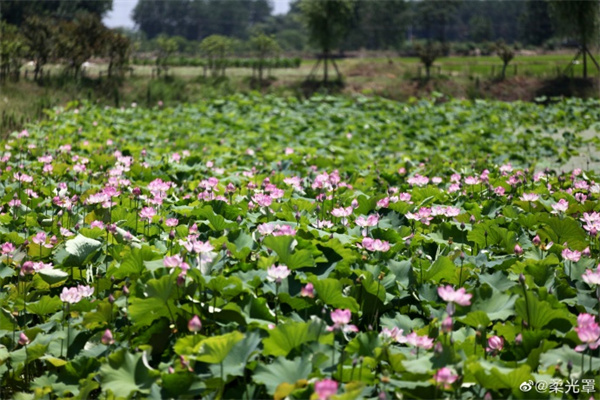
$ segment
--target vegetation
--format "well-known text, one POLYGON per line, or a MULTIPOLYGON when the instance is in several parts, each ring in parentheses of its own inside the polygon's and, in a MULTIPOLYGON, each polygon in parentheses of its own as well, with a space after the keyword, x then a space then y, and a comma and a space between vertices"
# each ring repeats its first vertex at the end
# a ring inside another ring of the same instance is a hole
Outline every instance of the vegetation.
MULTIPOLYGON (((331 57, 331 53, 340 43, 342 39, 348 30, 354 9, 354 4, 353 0, 302 0, 300 6, 305 23, 309 32, 310 41, 320 49, 321 53, 319 57, 319 62, 323 61, 323 81, 326 85, 328 81, 328 63, 331 57)), ((338 75, 338 81, 341 77, 338 67, 333 59, 331 61, 338 75)))
POLYGON ((587 63, 588 55, 592 60, 600 73, 600 66, 590 51, 590 47, 598 42, 600 27, 600 3, 597 1, 557 1, 551 3, 552 16, 556 19, 559 31, 565 35, 573 38, 578 41, 580 49, 576 57, 582 54, 583 60, 583 77, 587 78, 588 74, 587 63))
MULTIPOLYGON (((235 96, 178 106, 106 108, 83 103, 54 110, 50 120, 13 134, 5 141, 2 198, 0 280, 0 397, 6 398, 36 397, 129 398, 133 396, 171 398, 306 398, 439 397, 520 398, 530 382, 579 380, 581 391, 600 390, 595 380, 600 364, 596 351, 600 274, 597 270, 598 176, 592 171, 557 172, 583 144, 579 131, 597 127, 600 109, 598 101, 569 100, 546 106, 522 103, 417 100, 403 104, 378 99, 317 97, 304 101, 265 96, 235 96)), ((580 398, 575 393, 562 393, 566 399, 580 398)))
POLYGON ((515 54, 514 49, 513 49, 505 43, 503 41, 499 41, 496 46, 496 52, 500 59, 502 60, 503 66, 502 65, 501 79, 504 80, 506 76, 506 70, 510 61, 514 58, 515 54))

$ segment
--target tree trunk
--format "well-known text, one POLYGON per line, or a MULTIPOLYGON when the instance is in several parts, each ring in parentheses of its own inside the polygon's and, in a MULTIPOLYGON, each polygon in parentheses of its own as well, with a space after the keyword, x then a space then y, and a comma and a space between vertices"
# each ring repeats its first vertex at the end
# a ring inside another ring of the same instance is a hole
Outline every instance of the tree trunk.
POLYGON ((324 83, 327 84, 328 80, 328 66, 329 50, 326 50, 324 56, 324 83))
POLYGON ((503 66, 501 74, 501 80, 504 80, 505 79, 505 75, 508 64, 509 63, 504 63, 503 66))
POLYGON ((587 79, 587 56, 588 50, 586 45, 583 45, 583 50, 582 48, 583 56, 583 78, 586 79, 587 79))

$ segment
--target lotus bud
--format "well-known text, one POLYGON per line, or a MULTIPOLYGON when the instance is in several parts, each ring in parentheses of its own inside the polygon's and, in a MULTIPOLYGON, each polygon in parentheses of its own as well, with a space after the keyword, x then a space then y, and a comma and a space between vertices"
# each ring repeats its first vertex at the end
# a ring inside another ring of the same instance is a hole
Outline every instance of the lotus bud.
POLYGON ((114 339, 112 333, 109 329, 106 329, 101 339, 101 343, 105 345, 110 345, 114 343, 114 339))
POLYGON ((442 321, 441 329, 442 327, 442 332, 446 333, 450 333, 452 331, 453 327, 453 321, 451 317, 449 316, 442 321))
POLYGON ((540 235, 536 235, 532 240, 532 242, 535 246, 539 246, 541 242, 541 240, 539 236, 540 235))
POLYGON ((521 344, 523 340, 522 335, 520 332, 515 338, 515 344, 519 345, 521 344))
POLYGON ((189 320, 188 325, 188 330, 195 333, 200 331, 202 329, 202 325, 201 321, 197 315, 196 315, 191 319, 189 320))
POLYGON ((523 254, 523 250, 521 246, 518 244, 516 244, 514 248, 514 253, 518 256, 522 255, 523 254))
POLYGON ((30 342, 29 338, 22 332, 21 332, 19 337, 18 344, 24 346, 28 345, 30 342))

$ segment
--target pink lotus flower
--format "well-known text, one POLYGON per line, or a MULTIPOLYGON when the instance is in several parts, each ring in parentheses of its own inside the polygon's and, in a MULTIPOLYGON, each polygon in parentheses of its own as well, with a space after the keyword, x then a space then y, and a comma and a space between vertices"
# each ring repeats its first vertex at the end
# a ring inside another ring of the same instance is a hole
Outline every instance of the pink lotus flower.
POLYGON ((338 383, 331 379, 325 379, 315 382, 315 392, 320 400, 328 400, 331 396, 336 394, 338 389, 338 383))
POLYGON ((362 245, 366 250, 373 251, 377 251, 386 252, 390 250, 390 246, 389 242, 385 241, 381 241, 380 239, 373 239, 368 237, 364 237, 362 241, 362 245))
POLYGON ((90 225, 92 229, 95 228, 104 229, 104 223, 102 221, 96 220, 94 221, 92 221, 92 223, 90 225))
POLYGON ((290 270, 287 266, 283 265, 276 266, 274 265, 267 270, 267 279, 272 282, 279 284, 291 274, 290 270))
POLYGON ((350 325, 349 323, 351 320, 351 311, 348 309, 340 310, 342 309, 336 309, 335 311, 331 312, 330 316, 334 324, 335 325, 327 327, 327 331, 336 331, 340 330, 345 333, 350 332, 358 332, 358 328, 354 325, 350 325))
POLYGON ((188 321, 188 330, 195 333, 200 331, 202 329, 202 325, 201 321, 197 315, 194 315, 194 317, 188 321))
POLYGON ((600 285, 600 264, 595 271, 587 269, 583 275, 582 274, 582 279, 589 285, 600 285))
POLYGON ((32 238, 32 242, 39 245, 43 245, 43 247, 50 248, 52 248, 52 244, 46 243, 47 237, 46 233, 42 231, 43 232, 39 232, 32 238))
POLYGON ((66 303, 73 304, 77 303, 82 300, 82 296, 78 289, 76 287, 68 288, 64 287, 60 295, 60 300, 66 303))
POLYGON ((429 183, 429 179, 428 177, 417 174, 414 175, 414 176, 407 179, 407 183, 408 183, 413 186, 417 186, 421 187, 425 186, 429 183))
POLYGON ((139 214, 141 220, 145 220, 149 223, 151 222, 153 217, 156 215, 156 211, 154 208, 150 207, 143 207, 139 214))
POLYGON ((523 201, 531 202, 536 201, 539 199, 539 195, 534 193, 523 193, 523 195, 519 198, 523 201))
POLYGON ((415 347, 422 348, 429 351, 433 346, 433 339, 426 336, 420 336, 414 331, 406 336, 402 336, 401 334, 397 335, 396 340, 400 343, 406 343, 415 347))
POLYGON ((371 214, 366 218, 363 216, 359 216, 355 221, 358 226, 363 227, 369 227, 376 226, 378 223, 379 219, 379 215, 375 214, 371 214))
POLYGON ((165 225, 168 227, 176 227, 178 225, 179 221, 178 219, 174 218, 170 218, 165 221, 165 225))
POLYGON ((577 262, 580 260, 582 253, 576 250, 571 250, 567 248, 565 248, 562 252, 562 257, 566 260, 573 262, 577 262))
POLYGON ((467 306, 471 304, 470 300, 473 294, 467 294, 465 288, 461 288, 457 290, 455 290, 449 285, 445 287, 438 287, 438 294, 443 300, 451 303, 455 303, 462 306, 467 306))
POLYGON ((5 242, 7 243, 3 243, 1 249, 2 254, 11 254, 16 250, 15 246, 11 243, 9 242, 5 242))
POLYGON ((550 213, 555 214, 563 213, 567 211, 569 207, 569 202, 564 199, 560 199, 559 201, 551 206, 553 210, 553 211, 550 213))
POLYGON ((185 272, 185 271, 189 270, 190 266, 186 263, 184 261, 181 255, 177 254, 173 256, 166 256, 163 260, 163 265, 168 268, 175 268, 179 267, 180 268, 185 272))
POLYGON ((94 288, 88 285, 82 286, 84 285, 78 285, 77 287, 77 291, 78 291, 81 297, 90 297, 92 296, 94 292, 94 288))
POLYGON ((353 208, 351 206, 344 208, 342 207, 338 208, 334 208, 331 212, 331 214, 335 217, 342 218, 350 216, 353 212, 353 208))
POLYGON ((576 346, 575 350, 579 352, 586 350, 588 347, 593 350, 600 346, 600 326, 595 322, 595 317, 590 314, 584 313, 578 316, 577 320, 578 326, 574 328, 583 344, 576 346))
POLYGON ((437 384, 444 387, 444 389, 450 389, 452 384, 458 379, 458 375, 454 375, 452 371, 448 367, 444 367, 435 372, 434 379, 437 384))
POLYGON ((258 193, 252 197, 252 200, 261 207, 269 207, 272 203, 272 199, 269 195, 261 194, 263 193, 258 193))
POLYGON ((384 327, 381 332, 380 335, 381 339, 385 342, 388 343, 393 340, 397 342, 399 342, 404 339, 403 332, 403 330, 396 327, 390 330, 389 328, 384 327))

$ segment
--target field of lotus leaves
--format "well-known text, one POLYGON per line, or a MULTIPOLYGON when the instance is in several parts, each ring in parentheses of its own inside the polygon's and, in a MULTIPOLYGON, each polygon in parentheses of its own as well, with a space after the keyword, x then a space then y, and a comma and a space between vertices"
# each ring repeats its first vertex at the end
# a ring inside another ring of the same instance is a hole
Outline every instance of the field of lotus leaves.
POLYGON ((238 96, 174 107, 112 109, 77 103, 50 112, 48 120, 11 134, 4 144, 0 167, 0 399, 103 398, 309 399, 480 398, 599 398, 600 392, 600 271, 597 267, 600 253, 600 179, 595 171, 560 168, 587 145, 579 132, 600 130, 600 102, 568 99, 550 104, 423 100, 399 103, 376 99, 315 97, 310 100, 238 96))

